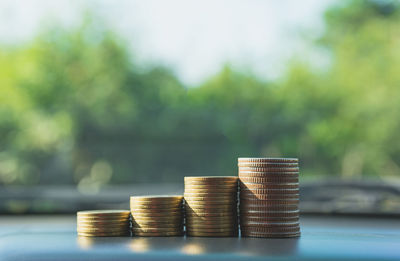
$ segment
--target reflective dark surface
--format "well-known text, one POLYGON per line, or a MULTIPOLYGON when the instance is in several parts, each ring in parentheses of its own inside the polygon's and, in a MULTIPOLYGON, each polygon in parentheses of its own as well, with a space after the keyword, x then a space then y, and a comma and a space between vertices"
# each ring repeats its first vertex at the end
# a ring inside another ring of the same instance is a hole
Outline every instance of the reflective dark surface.
POLYGON ((400 220, 394 219, 331 217, 324 216, 318 217, 302 217, 302 236, 297 239, 218 238, 183 237, 163 238, 128 237, 124 238, 97 238, 77 237, 75 230, 75 216, 36 217, 4 217, 0 219, 1 253, 0 260, 181 260, 202 259, 206 260, 225 259, 229 260, 276 259, 283 260, 296 258, 302 260, 358 260, 362 259, 377 260, 400 260, 400 220))

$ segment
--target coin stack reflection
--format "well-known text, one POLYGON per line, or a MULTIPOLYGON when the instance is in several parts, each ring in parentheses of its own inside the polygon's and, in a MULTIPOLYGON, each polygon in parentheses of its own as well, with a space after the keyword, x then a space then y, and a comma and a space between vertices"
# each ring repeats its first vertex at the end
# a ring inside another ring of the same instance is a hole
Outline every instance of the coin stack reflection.
POLYGON ((132 196, 130 199, 130 204, 132 219, 132 230, 133 236, 183 236, 183 196, 132 196))
POLYGON ((238 188, 237 177, 185 177, 185 192, 184 192, 186 216, 186 234, 189 236, 228 237, 237 236, 238 232, 237 197, 238 188))
POLYGON ((81 211, 77 212, 77 231, 79 236, 127 236, 130 234, 129 229, 130 224, 129 220, 130 212, 127 210, 94 210, 90 211, 81 211))
POLYGON ((240 225, 241 235, 245 237, 295 237, 300 236, 299 215, 299 210, 298 206, 299 200, 299 186, 298 179, 299 173, 298 158, 238 158, 240 193, 240 225))

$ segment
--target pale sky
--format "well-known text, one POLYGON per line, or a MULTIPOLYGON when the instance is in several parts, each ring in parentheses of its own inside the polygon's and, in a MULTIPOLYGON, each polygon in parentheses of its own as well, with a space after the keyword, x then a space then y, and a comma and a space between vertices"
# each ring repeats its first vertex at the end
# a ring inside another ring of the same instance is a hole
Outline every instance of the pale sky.
POLYGON ((282 0, 278 1, 268 0, 204 0, 200 1, 188 0, 130 0, 87 0, 0 0, 0 42, 12 43, 29 40, 36 34, 42 23, 50 21, 66 26, 77 24, 84 9, 91 9, 106 21, 107 25, 127 40, 132 51, 142 64, 160 63, 171 67, 181 80, 188 85, 195 85, 219 71, 222 65, 229 63, 238 68, 245 68, 264 79, 273 79, 279 76, 289 58, 296 54, 317 63, 324 58, 312 51, 303 38, 317 38, 323 31, 323 13, 335 0, 282 0))

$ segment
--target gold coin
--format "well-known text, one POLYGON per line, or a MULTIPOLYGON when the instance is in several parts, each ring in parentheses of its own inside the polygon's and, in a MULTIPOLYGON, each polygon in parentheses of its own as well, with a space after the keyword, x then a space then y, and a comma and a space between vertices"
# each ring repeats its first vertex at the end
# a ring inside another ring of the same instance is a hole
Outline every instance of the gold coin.
POLYGON ((275 205, 263 206, 259 206, 253 207, 255 206, 250 207, 245 205, 241 205, 240 207, 240 211, 244 213, 262 213, 272 211, 289 211, 298 210, 299 208, 300 207, 296 204, 287 205, 289 204, 284 204, 282 205, 275 205))
POLYGON ((280 167, 262 167, 264 168, 258 167, 238 167, 240 173, 242 171, 261 172, 282 172, 299 172, 299 168, 297 167, 286 167, 288 168, 283 167, 279 168, 280 167))
POLYGON ((213 206, 217 206, 219 205, 207 204, 189 204, 185 207, 185 211, 188 212, 229 212, 234 211, 238 209, 236 202, 234 202, 230 204, 221 204, 219 208, 213 206))
POLYGON ((286 177, 288 176, 282 177, 267 176, 263 177, 254 177, 240 176, 240 179, 239 184, 247 184, 245 185, 252 184, 266 184, 293 183, 297 183, 299 182, 299 178, 298 176, 286 177))
POLYGON ((84 223, 78 223, 77 226, 79 228, 113 228, 115 229, 129 227, 130 224, 129 223, 121 224, 102 224, 84 223))
POLYGON ((297 164, 299 163, 289 163, 291 162, 283 163, 277 163, 265 162, 261 163, 251 162, 239 162, 238 165, 238 167, 246 167, 269 168, 291 168, 300 166, 297 164))
POLYGON ((291 233, 293 232, 283 233, 264 233, 246 232, 241 232, 241 236, 244 237, 248 237, 267 238, 283 238, 296 237, 300 237, 301 233, 299 232, 291 233))
POLYGON ((192 205, 187 205, 185 208, 186 211, 203 212, 215 211, 218 212, 229 212, 237 210, 237 206, 236 204, 226 205, 220 205, 222 206, 214 205, 201 205, 199 206, 191 204, 192 205))
POLYGON ((254 189, 245 188, 241 188, 241 192, 257 194, 295 194, 299 194, 299 188, 297 187, 295 188, 274 188, 268 189, 270 188, 260 189, 262 188, 258 189, 254 188, 254 189))
POLYGON ((96 232, 105 233, 120 233, 124 232, 129 231, 129 229, 131 228, 127 227, 123 229, 95 229, 79 228, 78 227, 77 232, 88 233, 98 233, 96 232))
POLYGON ((228 199, 232 198, 236 199, 238 194, 238 193, 236 190, 235 192, 225 193, 210 193, 198 192, 200 193, 192 192, 185 192, 185 199, 188 198, 199 198, 197 197, 204 198, 211 198, 224 199, 228 199))
POLYGON ((183 215, 179 215, 175 216, 175 215, 173 216, 156 216, 158 217, 150 216, 133 216, 132 219, 132 223, 133 221, 138 222, 175 222, 181 220, 183 217, 183 215))
POLYGON ((187 211, 185 216, 188 217, 218 217, 233 216, 237 216, 238 211, 236 210, 234 211, 213 211, 215 212, 209 211, 204 212, 196 211, 187 211))
POLYGON ((237 211, 236 209, 234 210, 229 210, 223 211, 225 210, 218 210, 217 209, 213 210, 202 211, 196 210, 187 210, 186 212, 186 216, 207 216, 205 215, 216 216, 232 215, 236 215, 237 211))
POLYGON ((170 207, 166 208, 146 208, 132 207, 131 209, 131 213, 134 212, 143 212, 147 213, 160 212, 179 212, 183 210, 184 209, 184 205, 183 205, 178 208, 174 208, 170 207))
POLYGON ((178 222, 167 223, 163 222, 154 222, 142 223, 132 222, 132 227, 142 228, 149 227, 178 227, 183 226, 184 223, 182 218, 182 220, 178 222))
POLYGON ((195 209, 187 208, 185 212, 185 215, 202 215, 213 214, 218 215, 222 214, 222 215, 226 214, 227 215, 231 214, 235 214, 239 211, 238 210, 237 208, 227 209, 195 209))
POLYGON ((238 160, 238 162, 267 162, 276 163, 293 162, 297 162, 299 161, 298 158, 271 158, 267 157, 261 158, 255 158, 243 157, 239 157, 238 160))
POLYGON ((134 213, 144 213, 148 214, 153 213, 178 213, 182 212, 184 208, 183 209, 183 205, 181 208, 176 208, 162 209, 164 208, 157 209, 153 209, 149 208, 145 209, 131 209, 131 216, 133 212, 134 213), (133 211, 134 210, 136 211, 133 211))
POLYGON ((196 224, 196 225, 189 224, 187 225, 186 226, 186 230, 189 231, 193 231, 194 228, 196 232, 197 231, 209 231, 215 229, 226 229, 229 231, 231 231, 235 229, 237 230, 238 228, 238 224, 219 225, 220 224, 214 225, 200 225, 196 224))
POLYGON ((84 217, 77 216, 76 220, 78 221, 89 222, 96 222, 115 223, 119 223, 128 222, 130 218, 130 215, 122 217, 88 217, 84 216, 84 217))
POLYGON ((247 212, 242 214, 241 217, 241 218, 245 216, 247 218, 263 218, 282 217, 299 217, 299 211, 270 211, 267 213, 259 213, 247 212))
POLYGON ((219 227, 213 228, 204 228, 190 227, 186 227, 186 231, 189 232, 198 232, 217 233, 232 232, 236 232, 238 229, 237 225, 236 227, 218 228, 219 227))
POLYGON ((261 223, 280 222, 285 223, 295 222, 299 222, 299 216, 287 217, 257 217, 249 216, 243 215, 245 216, 240 216, 240 223, 244 222, 247 223, 261 223))
POLYGON ((108 219, 88 218, 77 218, 77 223, 97 223, 102 224, 100 223, 116 224, 129 223, 130 217, 125 217, 127 218, 116 220, 118 219, 108 219))
POLYGON ((179 224, 183 222, 184 218, 183 216, 175 219, 168 219, 164 218, 164 219, 159 218, 153 219, 143 219, 145 218, 137 219, 132 219, 132 224, 144 225, 153 223, 158 224, 179 224))
POLYGON ((77 223, 88 224, 122 224, 129 223, 129 218, 126 218, 122 220, 104 219, 82 219, 78 218, 77 221, 77 223))
POLYGON ((129 221, 130 216, 128 215, 129 216, 119 217, 95 217, 77 216, 77 221, 97 222, 125 222, 129 221))
POLYGON ((157 220, 161 218, 169 218, 176 217, 176 219, 180 218, 184 216, 184 212, 178 213, 174 212, 176 213, 160 213, 156 214, 150 213, 152 214, 138 213, 132 214, 132 219, 147 219, 145 218, 157 220))
POLYGON ((187 236, 200 237, 237 237, 238 235, 238 233, 234 231, 230 232, 218 232, 220 233, 214 232, 203 232, 191 231, 187 231, 186 234, 187 236))
POLYGON ((132 228, 146 228, 150 227, 159 228, 165 227, 166 228, 174 228, 183 227, 183 219, 181 222, 169 223, 147 223, 143 224, 139 223, 132 223, 132 228))
POLYGON ((135 227, 131 229, 133 233, 139 232, 144 233, 148 233, 148 232, 152 233, 167 232, 179 232, 183 231, 183 227, 176 227, 170 228, 166 227, 160 228, 156 227, 148 228, 135 228, 135 227))
POLYGON ((154 226, 158 227, 165 226, 178 226, 184 223, 184 217, 179 218, 181 219, 171 220, 165 220, 167 219, 161 220, 157 219, 151 220, 132 220, 132 226, 145 227, 154 226))
POLYGON ((236 224, 238 223, 238 221, 237 217, 233 217, 229 219, 202 219, 194 218, 186 219, 186 225, 192 225, 190 226, 197 225, 204 225, 204 226, 208 225, 212 225, 216 226, 217 225, 226 226, 236 224))
POLYGON ((219 206, 228 205, 236 205, 236 204, 239 200, 237 196, 233 196, 235 197, 222 198, 214 197, 215 198, 199 197, 189 197, 185 198, 185 207, 188 205, 201 206, 205 205, 208 206, 212 206, 221 205, 219 206))
POLYGON ((265 217, 271 214, 284 213, 290 213, 296 211, 296 210, 278 209, 271 209, 273 210, 265 211, 256 211, 242 210, 240 211, 240 215, 249 215, 254 216, 256 215, 265 217))
POLYGON ((299 200, 299 195, 290 194, 286 195, 262 195, 248 194, 242 193, 240 196, 240 204, 267 204, 267 202, 277 200, 292 201, 299 200))
POLYGON ((171 223, 173 224, 165 223, 155 223, 141 224, 134 223, 132 224, 132 228, 146 228, 150 227, 159 228, 174 228, 183 227, 183 222, 179 222, 181 223, 171 223))
MULTIPOLYGON (((276 180, 283 179, 281 180, 290 179, 294 179, 292 178, 298 179, 299 177, 299 172, 264 172, 244 171, 239 171, 238 174, 239 178, 241 179, 245 178, 250 179, 261 179, 276 180)), ((255 182, 265 182, 260 180, 261 181, 252 181, 255 182)))
POLYGON ((191 195, 208 196, 206 195, 222 196, 235 195, 238 191, 238 189, 236 187, 235 190, 227 190, 223 189, 217 190, 199 189, 185 189, 184 196, 189 195, 189 196, 191 195))
POLYGON ((169 209, 131 209, 131 214, 133 213, 138 214, 136 213, 143 214, 149 214, 147 215, 154 214, 167 214, 167 215, 171 213, 173 214, 177 213, 181 213, 183 212, 183 208, 173 208, 169 209))
POLYGON ((238 220, 238 216, 236 215, 233 215, 229 216, 189 216, 185 218, 186 223, 204 223, 208 222, 213 223, 230 223, 237 222, 238 220))
POLYGON ((204 212, 196 211, 186 211, 186 216, 193 216, 197 217, 210 216, 227 216, 236 215, 237 211, 235 210, 233 211, 208 211, 204 212))
POLYGON ((80 235, 84 235, 84 234, 88 236, 122 236, 129 235, 130 233, 129 229, 122 231, 77 231, 77 234, 80 235))
POLYGON ((266 200, 277 199, 281 200, 294 199, 299 199, 299 194, 289 193, 283 193, 259 194, 246 190, 244 190, 240 192, 240 200, 266 200))
POLYGON ((298 225, 290 227, 291 226, 277 227, 271 227, 251 226, 245 226, 241 225, 240 227, 241 231, 247 233, 247 232, 256 233, 286 233, 290 232, 292 233, 296 233, 300 232, 300 228, 298 225))
POLYGON ((192 200, 202 200, 207 199, 205 200, 213 201, 214 199, 219 200, 237 200, 237 193, 233 194, 205 194, 207 193, 202 194, 198 194, 192 193, 194 194, 185 194, 185 201, 192 200))
POLYGON ((236 206, 239 200, 233 199, 214 199, 200 200, 192 198, 190 199, 189 199, 185 202, 186 204, 185 209, 187 205, 188 206, 196 206, 200 207, 203 206, 207 206, 211 207, 219 205, 222 206, 236 206))
POLYGON ((77 214, 78 217, 124 217, 129 216, 129 210, 91 210, 89 211, 78 211, 77 214))
POLYGON ((275 200, 271 199, 273 200, 262 200, 264 201, 258 200, 241 200, 240 203, 240 207, 250 208, 255 207, 261 207, 279 205, 294 205, 299 204, 299 199, 289 199, 279 200, 275 200))
POLYGON ((284 222, 281 221, 277 222, 241 222, 240 225, 244 227, 289 227, 298 226, 301 224, 297 221, 293 222, 284 222))
POLYGON ((146 209, 150 210, 155 209, 162 209, 166 210, 175 209, 181 209, 183 206, 183 200, 182 202, 175 204, 155 204, 149 203, 143 204, 139 204, 132 202, 131 202, 130 207, 131 211, 133 209, 142 209, 146 210, 146 209))
POLYGON ((221 220, 217 221, 211 220, 203 220, 205 221, 199 220, 186 220, 185 226, 187 227, 185 228, 191 228, 201 226, 210 226, 214 227, 218 226, 225 227, 229 227, 238 226, 239 222, 235 219, 227 219, 225 220, 221 220))
POLYGON ((105 224, 118 224, 129 223, 130 219, 129 217, 124 219, 119 220, 107 219, 83 219, 79 218, 77 219, 77 223, 91 223, 96 224, 96 223, 100 224, 104 223, 105 224))
POLYGON ((141 212, 132 213, 132 217, 133 219, 137 219, 150 218, 157 219, 160 217, 182 217, 183 215, 183 211, 181 212, 174 212, 156 213, 139 213, 141 212))
POLYGON ((194 216, 188 217, 186 217, 185 222, 186 225, 195 224, 204 224, 208 223, 213 224, 230 224, 237 223, 238 221, 238 217, 237 215, 233 215, 231 216, 216 216, 198 217, 194 216))
POLYGON ((206 190, 210 190, 217 191, 222 189, 223 190, 229 190, 234 191, 232 190, 237 190, 237 182, 233 183, 229 183, 213 184, 185 184, 184 187, 187 191, 188 189, 195 190, 201 189, 206 190))
POLYGON ((133 223, 132 226, 132 228, 139 228, 137 229, 144 228, 167 228, 176 229, 180 228, 183 229, 183 222, 179 223, 173 224, 166 223, 158 224, 154 223, 143 225, 138 225, 137 223, 133 223))
POLYGON ((257 184, 251 183, 241 183, 240 186, 241 190, 251 190, 253 191, 255 189, 298 189, 300 184, 296 183, 255 183, 257 184))
POLYGON ((174 232, 134 232, 134 236, 151 237, 173 237, 182 236, 184 235, 183 231, 178 231, 174 232))
POLYGON ((238 176, 237 179, 235 182, 222 183, 220 182, 200 183, 191 183, 193 182, 186 183, 184 184, 184 188, 187 189, 198 189, 217 190, 234 190, 237 188, 238 180, 238 176))
POLYGON ((208 222, 213 223, 232 223, 237 222, 238 218, 238 217, 233 215, 231 216, 202 216, 204 217, 190 216, 186 217, 186 223, 192 223, 190 224, 197 223, 204 223, 208 222))
POLYGON ((236 227, 238 226, 238 222, 233 221, 229 222, 221 222, 203 221, 187 221, 186 223, 186 227, 199 228, 211 228, 218 227, 225 228, 236 227))
POLYGON ((194 202, 194 203, 199 201, 204 203, 207 204, 213 203, 214 204, 224 204, 235 202, 237 201, 237 197, 233 196, 225 197, 207 197, 197 196, 199 197, 194 196, 192 197, 185 197, 185 202, 188 203, 194 202))
POLYGON ((234 214, 221 216, 201 216, 191 215, 186 217, 186 223, 204 223, 208 222, 213 223, 228 223, 237 222, 238 218, 238 216, 235 212, 234 214))
POLYGON ((222 212, 229 213, 233 213, 238 211, 238 209, 236 205, 226 205, 226 206, 219 208, 208 208, 193 206, 187 206, 185 210, 185 214, 188 213, 224 213, 222 212))

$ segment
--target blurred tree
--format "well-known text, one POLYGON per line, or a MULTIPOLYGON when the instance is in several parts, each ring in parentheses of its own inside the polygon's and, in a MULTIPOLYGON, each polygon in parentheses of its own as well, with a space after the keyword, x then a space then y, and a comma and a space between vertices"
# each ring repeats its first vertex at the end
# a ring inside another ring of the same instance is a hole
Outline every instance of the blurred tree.
POLYGON ((154 182, 179 182, 186 175, 235 175, 237 156, 297 156, 301 158, 303 173, 307 176, 334 175, 355 178, 365 174, 387 176, 399 174, 400 154, 399 124, 400 104, 397 100, 400 94, 399 83, 400 56, 398 31, 399 7, 396 2, 355 0, 330 8, 326 13, 326 31, 314 46, 327 49, 332 58, 330 65, 324 72, 298 60, 288 64, 287 72, 279 81, 263 82, 253 75, 233 70, 228 64, 219 73, 196 88, 185 88, 167 67, 140 68, 121 39, 94 21, 86 19, 82 26, 73 30, 53 29, 39 35, 31 42, 13 48, 1 47, 0 55, 0 182, 4 184, 77 184, 82 191, 95 191, 105 183, 154 182))

